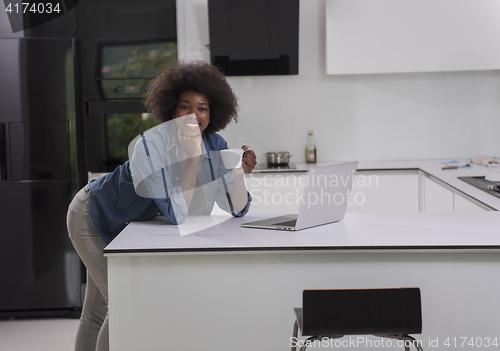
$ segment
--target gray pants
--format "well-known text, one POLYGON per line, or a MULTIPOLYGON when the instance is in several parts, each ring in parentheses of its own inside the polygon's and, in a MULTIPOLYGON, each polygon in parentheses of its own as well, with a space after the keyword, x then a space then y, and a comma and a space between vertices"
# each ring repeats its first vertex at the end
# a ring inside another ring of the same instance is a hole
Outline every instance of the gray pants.
POLYGON ((89 212, 89 197, 90 193, 82 189, 77 194, 69 206, 67 217, 67 223, 69 235, 74 247, 87 269, 87 278, 86 291, 83 309, 79 327, 77 333, 75 345, 75 351, 109 351, 108 304, 107 260, 102 253, 105 245, 92 223, 89 212))

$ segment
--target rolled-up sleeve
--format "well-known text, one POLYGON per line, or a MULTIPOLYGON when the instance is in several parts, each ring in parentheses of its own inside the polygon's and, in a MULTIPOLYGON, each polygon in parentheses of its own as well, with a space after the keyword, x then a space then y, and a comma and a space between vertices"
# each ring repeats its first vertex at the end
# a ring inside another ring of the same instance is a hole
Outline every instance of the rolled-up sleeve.
POLYGON ((176 175, 171 173, 175 168, 173 164, 165 165, 165 161, 162 157, 158 149, 152 141, 142 136, 136 143, 133 155, 130 161, 130 167, 135 190, 139 196, 153 199, 164 216, 173 224, 182 224, 187 216, 188 208, 181 187, 172 185, 172 179, 179 178, 182 174, 176 175))
POLYGON ((217 203, 220 208, 236 217, 241 217, 247 214, 249 210, 250 205, 252 198, 247 190, 247 203, 244 209, 238 213, 235 212, 231 199, 231 195, 233 191, 234 187, 234 170, 229 170, 225 169, 222 164, 222 168, 219 169, 219 174, 221 175, 219 179, 219 185, 216 200, 217 203))
POLYGON ((234 214, 235 217, 242 217, 246 215, 248 213, 252 199, 250 194, 247 190, 247 193, 248 201, 245 207, 241 212, 237 213, 234 214))

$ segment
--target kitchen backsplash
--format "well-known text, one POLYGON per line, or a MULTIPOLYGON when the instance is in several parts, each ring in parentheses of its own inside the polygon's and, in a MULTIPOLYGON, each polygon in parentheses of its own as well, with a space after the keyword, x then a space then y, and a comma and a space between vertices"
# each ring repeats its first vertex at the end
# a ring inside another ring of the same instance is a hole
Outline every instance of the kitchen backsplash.
POLYGON ((229 81, 239 99, 240 109, 238 124, 233 123, 221 132, 231 148, 246 144, 256 151, 259 162, 265 162, 264 153, 270 151, 290 151, 292 162, 304 162, 307 131, 313 129, 317 143, 317 156, 319 162, 358 160, 422 159, 471 157, 481 154, 500 157, 500 82, 499 71, 483 71, 335 76, 313 75, 254 77, 229 77, 229 81))

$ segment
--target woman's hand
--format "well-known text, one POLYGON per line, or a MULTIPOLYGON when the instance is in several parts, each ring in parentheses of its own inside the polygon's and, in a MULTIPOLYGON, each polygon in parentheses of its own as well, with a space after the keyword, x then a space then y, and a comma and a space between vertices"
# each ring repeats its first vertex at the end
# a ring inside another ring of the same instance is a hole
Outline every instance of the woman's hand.
POLYGON ((242 160, 243 161, 242 166, 244 170, 245 173, 248 173, 252 171, 255 167, 257 163, 257 159, 255 154, 253 150, 249 150, 249 147, 243 144, 242 149, 245 150, 245 151, 243 155, 242 160))
POLYGON ((199 157, 201 154, 201 146, 202 138, 200 134, 193 136, 185 136, 180 129, 178 132, 178 145, 180 150, 181 158, 183 161, 190 158, 199 157))

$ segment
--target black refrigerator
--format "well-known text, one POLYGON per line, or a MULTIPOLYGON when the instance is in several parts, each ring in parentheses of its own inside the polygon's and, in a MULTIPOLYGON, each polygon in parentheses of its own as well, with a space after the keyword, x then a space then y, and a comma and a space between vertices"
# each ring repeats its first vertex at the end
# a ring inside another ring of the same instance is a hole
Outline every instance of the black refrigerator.
POLYGON ((72 39, 40 38, 0 38, 0 298, 0 318, 40 316, 79 316, 82 304, 82 265, 67 235, 66 222, 66 211, 71 200, 85 180, 81 173, 81 159, 78 155, 78 139, 79 122, 77 105, 79 98, 75 90, 75 79, 76 41, 72 39))
POLYGON ((41 316, 80 316, 86 272, 68 237, 66 226, 67 208, 75 194, 88 180, 89 173, 109 172, 128 158, 127 146, 134 137, 155 124, 141 104, 147 83, 164 67, 177 59, 176 0, 88 0, 60 2, 66 4, 66 13, 40 25, 39 14, 25 13, 16 17, 6 11, 0 11, 0 318, 41 316), (18 30, 9 22, 13 17, 17 24, 30 29, 18 30))

